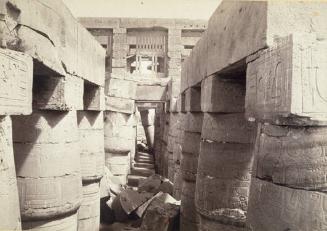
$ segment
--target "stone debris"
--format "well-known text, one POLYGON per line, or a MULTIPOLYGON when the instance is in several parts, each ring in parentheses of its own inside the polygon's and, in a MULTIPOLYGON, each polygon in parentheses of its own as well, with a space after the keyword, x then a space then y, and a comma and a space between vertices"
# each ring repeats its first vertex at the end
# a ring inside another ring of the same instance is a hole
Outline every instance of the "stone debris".
MULTIPOLYGON (((111 217, 110 223, 122 222, 125 223, 134 220, 139 220, 143 225, 143 220, 149 208, 151 208, 152 204, 155 203, 155 207, 162 207, 163 212, 163 216, 169 217, 169 221, 173 222, 175 216, 169 215, 174 213, 170 212, 177 208, 179 214, 180 201, 176 200, 172 195, 173 184, 167 179, 159 175, 155 174, 141 181, 139 187, 128 187, 115 195, 111 192, 110 197, 106 202, 107 209, 103 211, 109 213, 106 215, 111 217), (160 202, 155 202, 158 199, 160 202)), ((152 214, 147 216, 153 216, 152 214)))
POLYGON ((146 211, 140 229, 144 231, 151 231, 155 230, 162 231, 177 231, 179 226, 179 213, 180 207, 176 201, 172 200, 172 198, 169 194, 165 193, 153 199, 146 211))

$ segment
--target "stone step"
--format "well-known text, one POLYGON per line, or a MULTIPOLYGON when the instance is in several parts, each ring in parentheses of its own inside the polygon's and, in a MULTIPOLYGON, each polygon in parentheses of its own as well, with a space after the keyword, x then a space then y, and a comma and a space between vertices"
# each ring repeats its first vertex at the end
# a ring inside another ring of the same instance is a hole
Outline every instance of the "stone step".
POLYGON ((135 167, 131 169, 131 174, 142 176, 147 177, 152 175, 156 173, 155 172, 154 169, 143 168, 135 167))
POLYGON ((154 169, 155 165, 154 167, 154 164, 144 163, 140 163, 136 162, 138 163, 134 163, 134 167, 142 168, 153 169, 154 169))
POLYGON ((134 187, 138 187, 138 186, 140 182, 140 180, 143 180, 147 178, 147 177, 135 175, 128 175, 127 177, 128 181, 128 185, 134 187))

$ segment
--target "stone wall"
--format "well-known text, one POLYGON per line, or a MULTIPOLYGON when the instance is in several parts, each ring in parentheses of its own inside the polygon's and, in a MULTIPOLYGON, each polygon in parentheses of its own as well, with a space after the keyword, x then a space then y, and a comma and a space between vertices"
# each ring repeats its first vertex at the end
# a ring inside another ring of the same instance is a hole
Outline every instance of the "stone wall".
POLYGON ((0 106, 1 172, 0 203, 2 210, 0 217, 0 230, 99 230, 100 180, 103 176, 104 158, 104 136, 103 113, 105 106, 104 88, 105 84, 105 51, 87 30, 78 23, 61 1, 11 0, 0 2, 0 38, 1 42, 0 55, 1 63, 0 106))
MULTIPOLYGON (((325 211, 325 165, 323 160, 326 138, 327 104, 324 96, 326 92, 326 81, 323 76, 327 74, 326 57, 326 4, 314 2, 251 2, 223 1, 209 20, 208 28, 197 43, 182 65, 182 74, 179 93, 168 94, 165 117, 170 118, 159 125, 166 127, 161 135, 162 145, 158 145, 156 152, 163 174, 169 177, 169 170, 179 164, 183 181, 181 193, 181 230, 251 230, 255 231, 270 230, 327 230, 327 224, 324 218, 325 211), (170 155, 170 131, 179 127, 173 122, 175 115, 179 115, 182 121, 183 142, 179 144, 179 140, 174 137, 176 147, 170 155), (181 159, 176 158, 172 162, 170 156, 180 156, 179 145, 181 146, 181 159)), ((180 186, 176 184, 175 187, 178 191, 180 186)))

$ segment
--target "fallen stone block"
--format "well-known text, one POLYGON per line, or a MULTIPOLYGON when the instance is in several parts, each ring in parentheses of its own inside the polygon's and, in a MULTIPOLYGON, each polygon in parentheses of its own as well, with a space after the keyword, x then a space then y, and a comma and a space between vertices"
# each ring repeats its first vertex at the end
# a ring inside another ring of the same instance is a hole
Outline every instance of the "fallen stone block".
POLYGON ((147 192, 158 193, 159 191, 160 186, 162 182, 162 176, 158 175, 159 174, 155 174, 149 177, 144 180, 141 181, 138 187, 138 191, 141 192, 147 192))
POLYGON ((128 215, 124 210, 121 203, 120 195, 116 195, 118 196, 113 199, 111 204, 109 204, 109 207, 111 207, 114 213, 115 221, 123 222, 128 220, 128 215))
POLYGON ((162 183, 159 188, 159 191, 166 193, 170 195, 173 195, 174 187, 173 183, 168 179, 166 178, 164 178, 162 183))
POLYGON ((135 191, 131 189, 125 189, 127 190, 123 190, 120 194, 120 202, 123 209, 127 215, 131 214, 134 211, 140 206, 153 197, 154 194, 153 193, 145 192, 141 192, 135 191))
POLYGON ((153 197, 143 204, 137 208, 135 212, 138 217, 141 218, 142 218, 148 207, 153 200, 158 197, 162 195, 164 193, 162 192, 158 192, 158 193, 153 196, 153 197))
POLYGON ((143 219, 140 229, 146 231, 151 231, 155 230, 162 231, 169 231, 178 230, 179 224, 179 206, 177 202, 170 203, 171 198, 168 194, 163 194, 153 199, 151 203, 148 207, 143 219), (167 202, 167 197, 169 198, 167 202))

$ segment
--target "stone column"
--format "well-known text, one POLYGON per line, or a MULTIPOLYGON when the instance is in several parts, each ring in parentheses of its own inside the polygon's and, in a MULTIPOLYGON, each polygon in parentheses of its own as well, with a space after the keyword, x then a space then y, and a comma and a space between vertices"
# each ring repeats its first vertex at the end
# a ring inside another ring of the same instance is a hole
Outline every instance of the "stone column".
POLYGON ((93 230, 99 230, 100 222, 100 181, 104 173, 105 160, 104 153, 104 134, 103 113, 98 111, 77 111, 77 119, 79 131, 79 143, 80 151, 81 171, 83 187, 82 189, 83 195, 83 201, 78 213, 78 231, 86 230, 84 231, 93 230))
POLYGON ((325 192, 327 182, 325 178, 326 166, 325 162, 327 122, 326 81, 325 77, 327 72, 326 61, 326 55, 327 47, 325 42, 317 39, 314 34, 293 35, 277 40, 275 45, 253 56, 248 57, 247 80, 246 114, 250 120, 255 120, 259 123, 254 154, 255 158, 252 180, 248 213, 248 225, 253 231, 265 230, 269 231, 278 230, 323 230, 327 228, 327 224, 325 219, 327 198, 325 192))
POLYGON ((202 131, 203 114, 201 111, 201 88, 189 88, 181 95, 184 95, 183 100, 183 109, 185 112, 183 128, 184 132, 183 138, 181 162, 181 172, 183 181, 182 185, 181 198, 181 230, 198 230, 199 228, 200 216, 196 213, 195 200, 195 194, 198 163, 198 159, 200 152, 201 133, 202 131))
POLYGON ((155 125, 154 127, 155 117, 155 109, 148 109, 146 110, 141 110, 140 113, 141 117, 142 125, 143 126, 147 142, 148 147, 151 152, 153 151, 154 145, 155 125))
MULTIPOLYGON (((15 167, 12 136, 12 121, 9 115, 26 115, 31 113, 32 109, 32 93, 33 65, 32 58, 20 52, 17 52, 5 49, 0 49, 0 83, 0 153, 0 230, 21 230, 21 218, 15 167)), ((3 1, 0 5, 0 11, 4 10, 6 6, 3 1)), ((0 27, 5 26, 5 22, 2 22, 0 27)), ((3 41, 1 45, 5 45, 5 41, 3 41)), ((5 40, 5 35, 1 37, 5 40)))
POLYGON ((46 230, 53 229, 76 230, 77 224, 77 210, 79 209, 82 199, 82 185, 80 167, 80 155, 78 147, 78 132, 76 111, 41 111, 35 110, 30 116, 13 116, 13 135, 15 159, 15 164, 17 171, 17 180, 19 192, 22 221, 23 230, 46 230))

